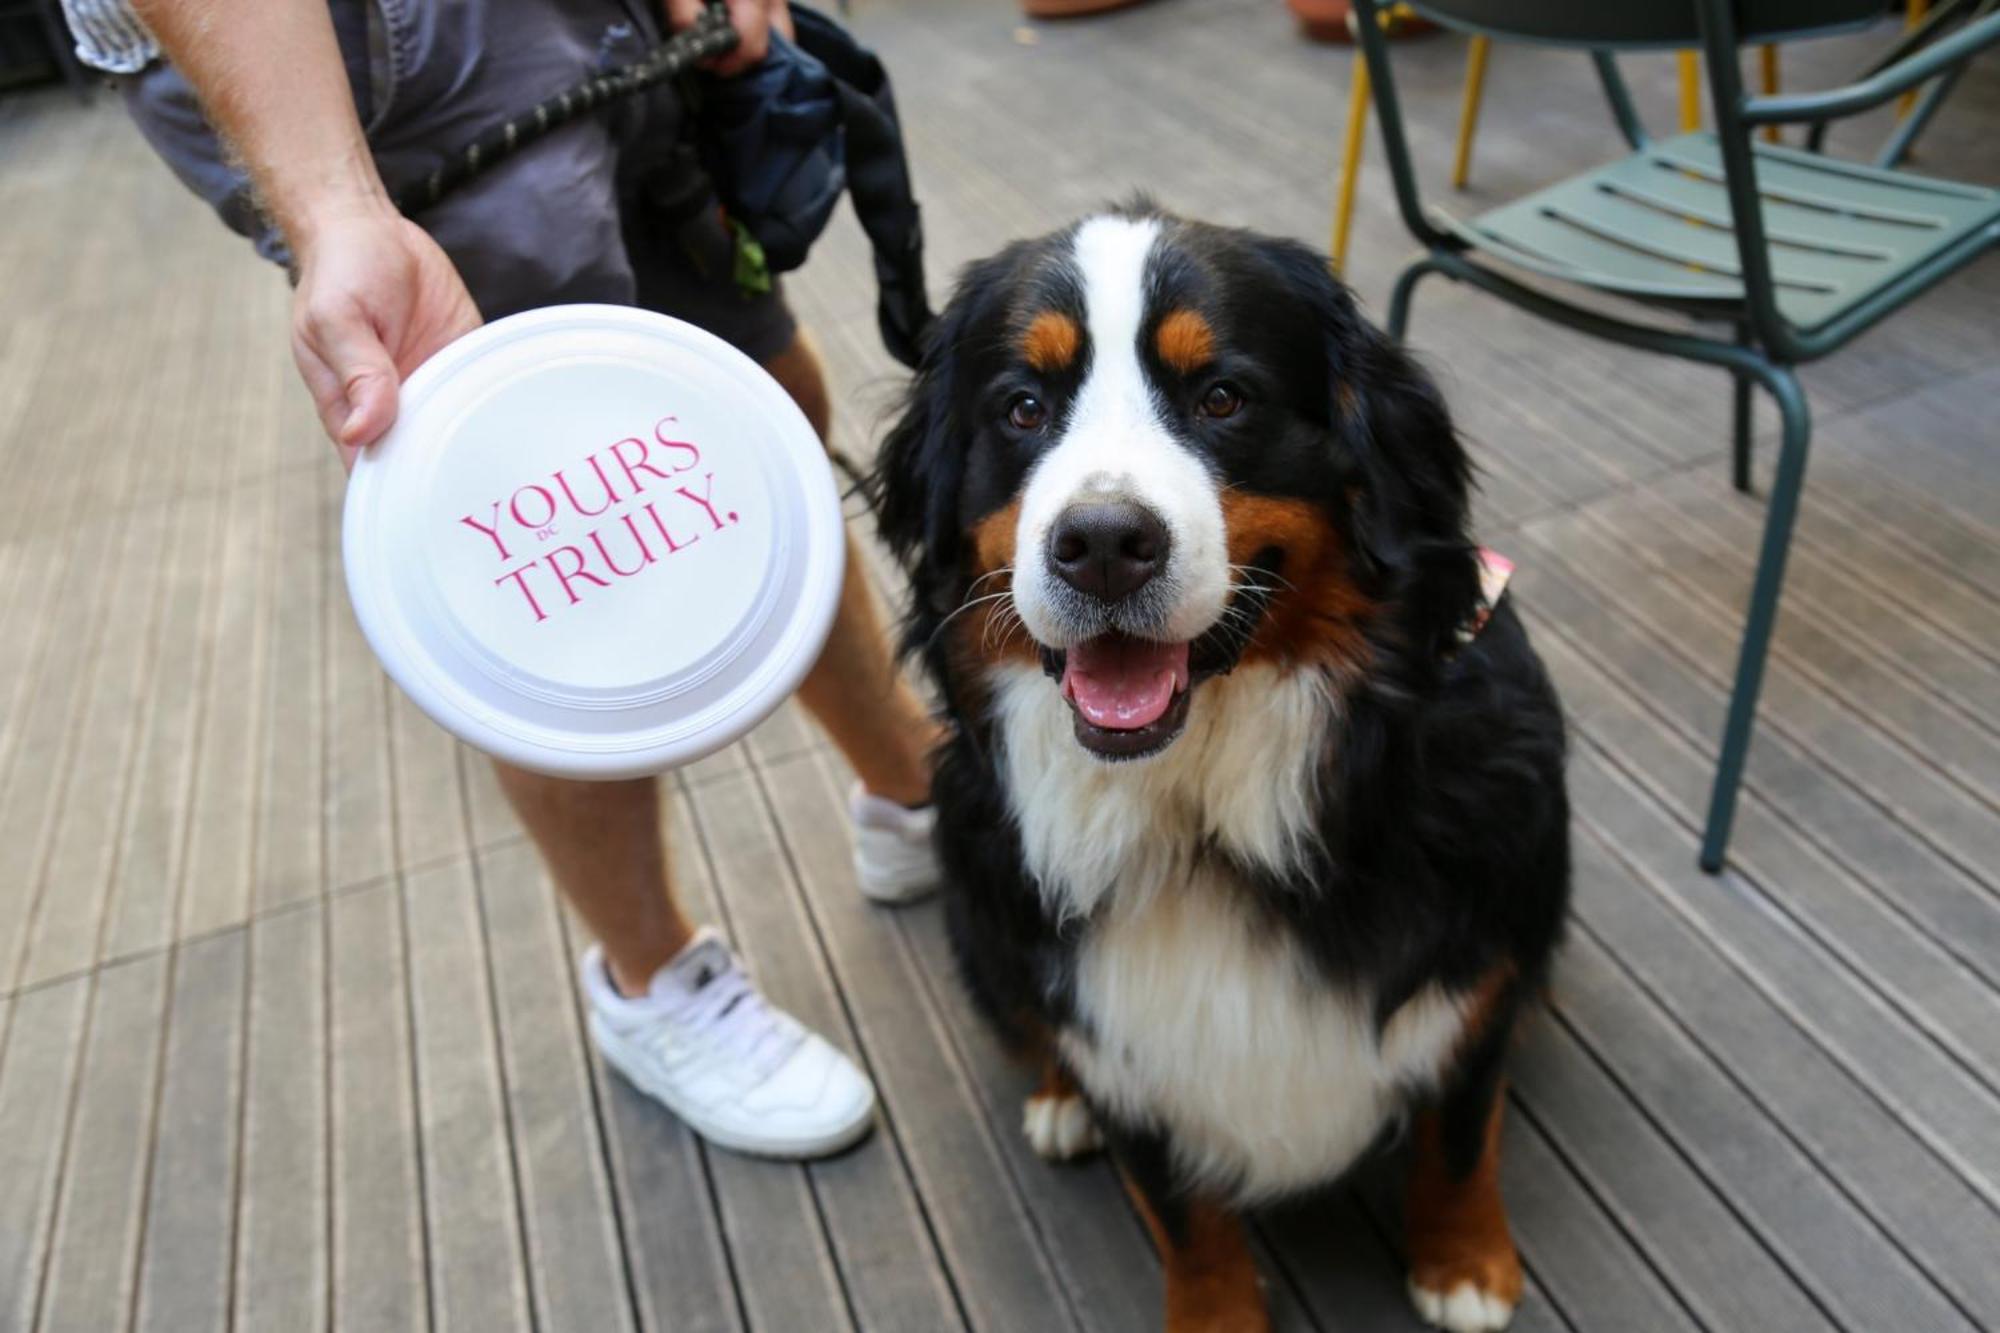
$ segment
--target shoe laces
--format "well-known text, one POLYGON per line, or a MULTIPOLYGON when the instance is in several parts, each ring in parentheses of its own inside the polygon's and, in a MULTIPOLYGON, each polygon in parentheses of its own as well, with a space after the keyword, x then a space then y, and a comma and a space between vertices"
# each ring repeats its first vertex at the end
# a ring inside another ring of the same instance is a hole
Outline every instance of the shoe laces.
POLYGON ((749 1083, 758 1083, 771 1076, 792 1056, 804 1039, 805 1031, 790 1016, 770 1005, 733 957, 728 963, 708 968, 690 989, 667 1000, 667 1008, 675 1026, 750 1075, 749 1083))

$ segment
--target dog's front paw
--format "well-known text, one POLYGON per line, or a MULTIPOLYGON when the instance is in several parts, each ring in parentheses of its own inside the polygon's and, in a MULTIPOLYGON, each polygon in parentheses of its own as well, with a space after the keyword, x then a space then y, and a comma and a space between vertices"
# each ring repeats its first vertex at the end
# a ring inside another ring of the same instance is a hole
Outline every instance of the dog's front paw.
POLYGON ((1038 1092, 1029 1096, 1024 1103, 1023 1130, 1034 1151, 1043 1158, 1052 1161, 1065 1161, 1091 1153, 1102 1147, 1102 1138, 1089 1109, 1079 1094, 1066 1092, 1038 1092))
POLYGON ((1493 1265, 1439 1265, 1413 1270, 1408 1288, 1416 1311, 1425 1322, 1448 1333, 1498 1333, 1510 1324, 1522 1286, 1518 1263, 1510 1251, 1504 1271, 1485 1271, 1493 1265))

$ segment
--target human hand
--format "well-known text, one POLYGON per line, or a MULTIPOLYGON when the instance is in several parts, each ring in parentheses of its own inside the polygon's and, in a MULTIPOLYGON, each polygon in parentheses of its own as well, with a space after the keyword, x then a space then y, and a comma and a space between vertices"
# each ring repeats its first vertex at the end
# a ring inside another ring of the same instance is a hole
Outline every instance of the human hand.
POLYGON ((381 437, 395 421, 399 386, 412 370, 445 345, 482 324, 481 317, 459 274, 433 238, 382 202, 315 217, 292 238, 300 273, 293 301, 292 338, 294 356, 325 429, 349 469, 358 451, 381 437))
MULTIPOLYGON (((710 67, 718 76, 731 76, 761 61, 768 52, 770 32, 775 29, 788 38, 795 36, 787 0, 726 0, 729 19, 739 36, 739 43, 732 51, 713 62, 710 67)), ((677 32, 695 24, 704 7, 704 0, 664 0, 670 29, 677 32)))

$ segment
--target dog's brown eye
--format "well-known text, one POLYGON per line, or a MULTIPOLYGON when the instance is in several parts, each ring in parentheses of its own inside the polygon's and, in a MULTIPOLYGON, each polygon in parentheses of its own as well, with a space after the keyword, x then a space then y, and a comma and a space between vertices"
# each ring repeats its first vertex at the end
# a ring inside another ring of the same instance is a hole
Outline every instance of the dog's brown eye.
POLYGON ((1008 409, 1008 421, 1015 429, 1026 432, 1038 430, 1046 423, 1048 415, 1045 405, 1033 395, 1024 393, 1015 396, 1010 402, 1008 409))
POLYGON ((1223 419, 1233 416, 1243 405, 1243 395, 1232 385, 1226 382, 1218 382, 1207 390, 1200 401, 1199 408, 1202 414, 1212 419, 1223 419))

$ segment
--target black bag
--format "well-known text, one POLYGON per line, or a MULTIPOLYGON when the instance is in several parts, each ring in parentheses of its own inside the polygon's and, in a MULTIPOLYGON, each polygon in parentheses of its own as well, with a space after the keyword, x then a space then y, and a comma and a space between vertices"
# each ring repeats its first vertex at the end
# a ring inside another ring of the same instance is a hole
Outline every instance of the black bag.
POLYGON ((770 271, 797 269, 825 227, 842 192, 849 194, 872 248, 878 287, 878 323, 886 348, 903 365, 914 367, 931 318, 923 272, 921 226, 889 80, 881 62, 833 19, 804 6, 792 5, 796 43, 774 32, 766 59, 735 77, 703 79, 694 121, 702 159, 725 207, 761 246, 770 271))

